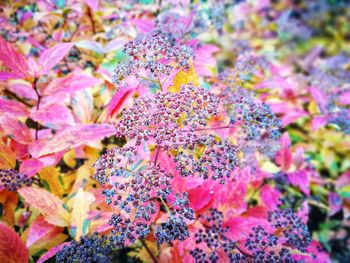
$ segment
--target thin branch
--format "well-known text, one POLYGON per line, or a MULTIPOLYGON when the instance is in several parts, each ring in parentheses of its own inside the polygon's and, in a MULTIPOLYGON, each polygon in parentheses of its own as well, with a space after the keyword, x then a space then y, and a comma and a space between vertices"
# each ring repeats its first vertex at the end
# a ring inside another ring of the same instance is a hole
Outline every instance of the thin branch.
POLYGON ((182 130, 179 132, 188 132, 201 131, 205 131, 210 130, 208 131, 215 130, 224 129, 231 128, 235 128, 232 126, 223 126, 219 127, 205 128, 201 128, 190 130, 182 130))
POLYGON ((10 97, 20 102, 29 107, 32 107, 32 105, 28 103, 28 102, 23 99, 19 97, 14 93, 6 89, 3 92, 9 97, 10 97))
MULTIPOLYGON (((39 93, 38 89, 37 88, 37 83, 38 79, 36 78, 35 78, 33 83, 33 87, 37 96, 37 99, 36 110, 39 110, 40 106, 41 99, 42 97, 39 93)), ((35 136, 35 140, 39 139, 38 138, 38 133, 40 125, 37 121, 36 123, 37 124, 36 127, 35 136)))
POLYGON ((145 241, 142 239, 140 239, 141 243, 145 249, 146 249, 148 253, 151 257, 153 261, 153 262, 158 263, 159 263, 159 260, 157 258, 150 249, 147 245, 145 241))
POLYGON ((158 160, 160 149, 159 145, 158 147, 157 145, 156 153, 154 161, 154 164, 155 166, 158 160))

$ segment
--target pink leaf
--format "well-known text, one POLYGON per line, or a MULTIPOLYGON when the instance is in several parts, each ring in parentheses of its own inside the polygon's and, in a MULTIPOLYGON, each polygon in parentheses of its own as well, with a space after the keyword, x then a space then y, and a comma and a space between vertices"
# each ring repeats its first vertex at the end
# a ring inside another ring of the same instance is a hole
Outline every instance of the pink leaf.
POLYGON ((313 131, 317 131, 318 129, 322 127, 328 123, 328 118, 325 116, 317 116, 312 119, 312 124, 311 122, 312 129, 313 131))
POLYGON ((73 93, 76 91, 80 90, 97 85, 102 83, 102 80, 82 74, 78 75, 79 74, 72 73, 65 77, 56 79, 49 84, 45 89, 43 92, 43 95, 54 95, 58 93, 73 93))
POLYGON ((289 168, 292 162, 292 155, 289 149, 291 142, 288 134, 287 132, 283 134, 281 138, 281 148, 278 152, 276 156, 276 163, 281 167, 283 171, 287 171, 289 168))
POLYGON ((29 69, 26 57, 22 54, 11 44, 7 42, 3 39, 0 36, 0 61, 2 61, 5 66, 10 69, 12 74, 14 74, 18 77, 23 78, 29 75, 28 73, 29 69))
POLYGON ((311 94, 312 97, 317 104, 321 111, 321 112, 325 112, 326 110, 326 106, 328 101, 328 97, 327 96, 324 92, 319 89, 315 87, 310 87, 309 90, 311 94))
POLYGON ((29 177, 33 177, 41 168, 45 166, 44 163, 43 163, 36 159, 27 159, 22 162, 20 166, 20 172, 25 174, 29 177))
POLYGON ((27 126, 20 122, 14 118, 7 115, 0 119, 0 125, 7 135, 9 136, 18 142, 22 144, 27 144, 31 143, 32 139, 31 133, 27 126))
POLYGON ((0 112, 5 112, 9 115, 11 115, 15 117, 23 116, 26 117, 29 115, 29 112, 27 108, 21 103, 13 100, 9 100, 0 98, 0 112))
POLYGON ((260 194, 260 196, 263 202, 268 209, 273 210, 277 208, 281 203, 280 199, 281 197, 281 193, 270 185, 266 185, 262 187, 260 194))
POLYGON ((226 236, 234 240, 238 240, 246 239, 254 226, 260 225, 264 227, 264 228, 268 228, 268 223, 266 220, 258 218, 248 217, 237 217, 233 218, 230 218, 224 225, 229 227, 229 230, 226 236))
POLYGON ((94 11, 98 9, 99 4, 99 0, 85 0, 85 2, 93 11, 94 9, 94 11))
POLYGON ((28 237, 26 242, 26 246, 29 247, 36 243, 41 242, 39 243, 47 242, 59 234, 63 231, 63 228, 50 224, 45 221, 44 217, 40 216, 38 216, 31 224, 29 228, 29 230, 28 237))
POLYGON ((42 55, 40 56, 38 64, 41 69, 39 72, 39 74, 43 75, 48 73, 55 65, 61 61, 66 54, 68 54, 69 50, 73 47, 73 43, 60 43, 49 49, 44 51, 42 55))
POLYGON ((300 170, 292 173, 288 173, 287 176, 290 183, 295 186, 298 186, 301 191, 307 195, 309 195, 310 194, 309 181, 308 175, 306 171, 304 170, 300 170))
POLYGON ((93 124, 89 125, 83 124, 79 124, 74 126, 69 127, 57 133, 51 140, 45 141, 40 141, 35 143, 30 146, 29 150, 33 157, 38 158, 38 157, 62 151, 76 147, 81 146, 79 145, 87 144, 93 141, 98 141, 102 139, 107 136, 115 135, 115 129, 113 125, 93 124))
POLYGON ((92 117, 94 106, 93 102, 94 103, 92 94, 91 89, 84 89, 86 90, 82 90, 75 92, 75 93, 72 100, 72 105, 74 116, 75 117, 82 123, 88 123, 92 121, 92 117))
POLYGON ((70 242, 65 242, 61 244, 50 249, 48 252, 41 256, 37 262, 38 263, 43 263, 45 262, 52 257, 56 255, 56 253, 62 249, 66 246, 70 244, 70 242))
POLYGON ((109 116, 111 116, 119 112, 127 99, 132 95, 135 89, 136 88, 127 87, 129 88, 124 88, 121 90, 116 92, 110 102, 107 107, 107 112, 109 116))
POLYGON ((74 124, 74 120, 73 116, 71 112, 66 106, 57 104, 50 104, 52 105, 47 105, 31 113, 30 116, 32 119, 42 124, 43 125, 52 129, 58 129, 64 127, 68 125, 72 125, 74 124))
POLYGON ((330 192, 328 195, 328 201, 330 209, 330 214, 331 216, 335 214, 342 209, 342 200, 338 193, 334 192, 330 192))

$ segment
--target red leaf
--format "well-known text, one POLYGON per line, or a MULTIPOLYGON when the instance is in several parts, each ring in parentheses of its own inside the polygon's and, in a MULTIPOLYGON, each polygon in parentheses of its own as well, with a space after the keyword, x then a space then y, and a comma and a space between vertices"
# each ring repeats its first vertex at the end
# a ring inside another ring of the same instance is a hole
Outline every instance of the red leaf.
POLYGON ((30 114, 30 117, 34 120, 52 129, 59 129, 68 125, 73 125, 74 123, 74 118, 71 112, 66 106, 57 104, 53 104, 49 105, 46 105, 38 110, 36 110, 30 114))
POLYGON ((59 234, 63 231, 63 228, 47 223, 42 216, 39 216, 32 222, 29 228, 28 237, 26 241, 26 247, 30 247, 35 244, 38 245, 38 243, 45 243, 59 234))
POLYGON ((284 133, 282 137, 281 138, 281 148, 278 152, 275 159, 277 164, 282 168, 282 170, 286 172, 289 168, 292 162, 292 155, 289 149, 291 142, 288 133, 284 133))
MULTIPOLYGON (((26 57, 22 54, 11 44, 7 42, 0 37, 0 59, 6 67, 10 69, 12 74, 12 78, 16 76, 20 78, 23 78, 29 75, 28 73, 29 69, 26 57)), ((10 75, 6 76, 10 78, 10 75)))
POLYGON ((28 110, 23 104, 13 100, 9 100, 0 98, 0 112, 6 112, 6 113, 15 117, 23 116, 26 117, 29 115, 29 111, 28 110))
POLYGON ((79 124, 74 126, 69 127, 57 133, 51 140, 47 141, 39 141, 31 145, 29 150, 33 157, 38 158, 38 157, 58 152, 77 147, 81 145, 86 144, 93 141, 98 141, 102 139, 107 136, 115 135, 115 129, 113 125, 95 124, 89 125, 83 124, 79 124))
POLYGON ((13 263, 27 263, 29 258, 29 252, 27 248, 23 242, 18 234, 12 229, 4 224, 5 223, 0 222, 0 262, 13 263))
POLYGON ((43 95, 53 95, 59 93, 73 93, 78 90, 80 90, 97 85, 102 83, 102 80, 82 74, 78 75, 73 73, 65 77, 56 79, 49 84, 45 89, 43 92, 43 95))
POLYGON ((52 68, 66 56, 66 55, 73 46, 73 43, 60 43, 49 49, 44 51, 42 55, 41 55, 38 63, 41 68, 39 72, 39 74, 43 75, 48 73, 50 70, 52 68))

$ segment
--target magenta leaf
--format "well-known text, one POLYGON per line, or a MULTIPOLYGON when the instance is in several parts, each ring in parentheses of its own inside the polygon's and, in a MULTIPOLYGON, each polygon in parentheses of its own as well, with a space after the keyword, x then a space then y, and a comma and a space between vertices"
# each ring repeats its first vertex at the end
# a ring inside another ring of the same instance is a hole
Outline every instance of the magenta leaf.
POLYGON ((11 70, 11 74, 10 72, 6 77, 6 74, 2 73, 0 75, 0 79, 13 78, 24 78, 28 76, 29 76, 29 66, 28 66, 26 57, 22 54, 11 44, 7 42, 3 39, 0 36, 0 60, 5 66, 11 70))
POLYGON ((110 125, 102 124, 79 124, 74 126, 68 127, 54 135, 52 139, 50 140, 39 141, 32 144, 29 150, 32 156, 36 158, 46 155, 66 150, 77 147, 81 145, 100 140, 108 136, 115 134, 115 130, 114 126, 110 125))
POLYGON ((41 55, 38 63, 41 68, 38 73, 41 75, 47 74, 50 70, 62 60, 64 56, 66 56, 70 50, 73 46, 73 43, 60 43, 49 49, 44 51, 42 55, 41 55))

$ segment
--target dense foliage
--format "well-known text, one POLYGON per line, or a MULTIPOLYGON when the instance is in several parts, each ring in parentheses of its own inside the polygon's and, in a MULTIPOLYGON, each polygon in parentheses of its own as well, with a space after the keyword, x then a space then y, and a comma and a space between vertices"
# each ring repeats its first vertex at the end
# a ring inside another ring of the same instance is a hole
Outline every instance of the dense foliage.
POLYGON ((322 0, 318 1, 226 0, 127 0, 123 1, 93 0, 58 0, 20 1, 0 1, 0 262, 292 262, 350 262, 350 256, 350 23, 350 6, 348 1, 322 0))

